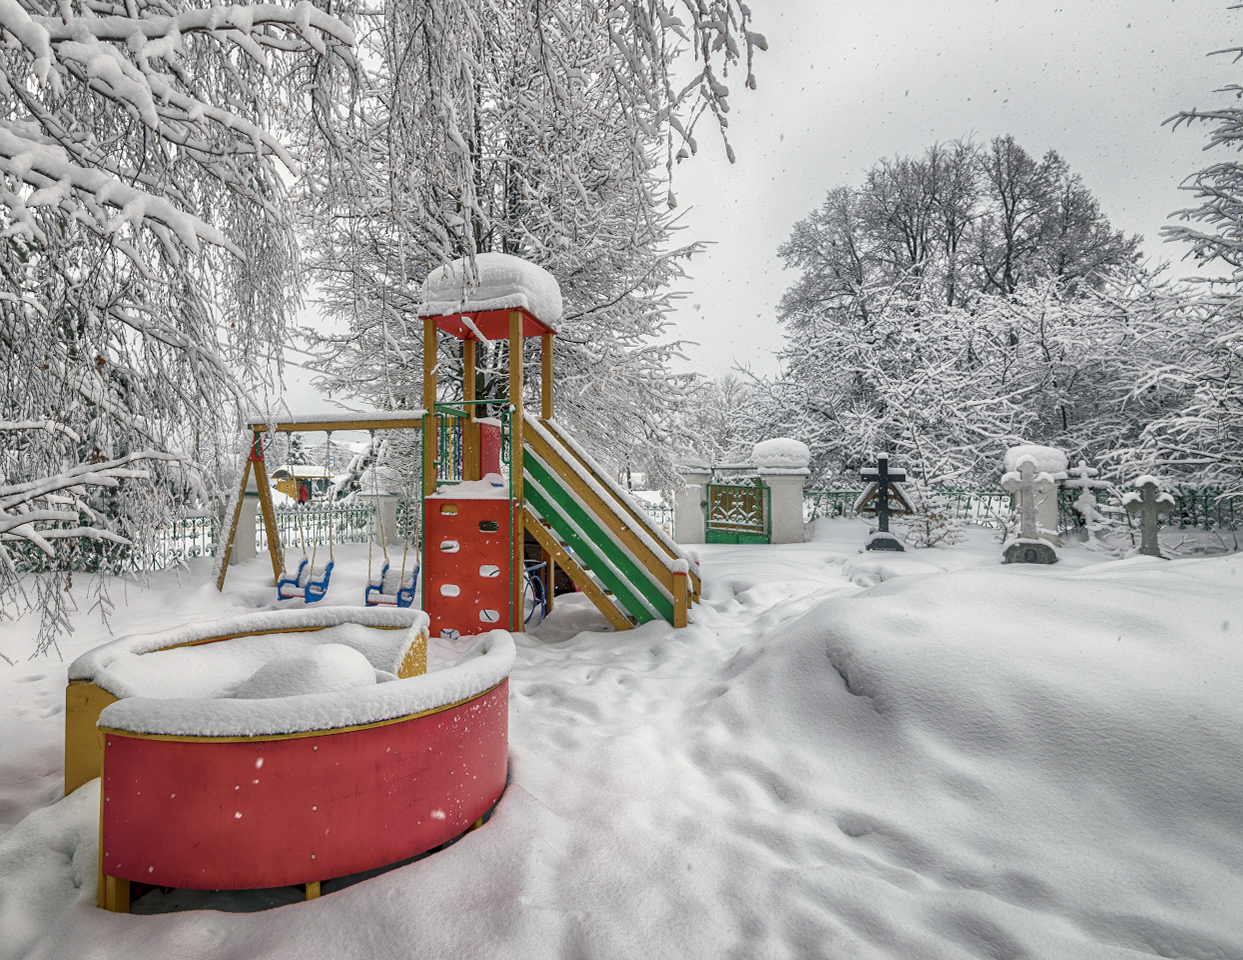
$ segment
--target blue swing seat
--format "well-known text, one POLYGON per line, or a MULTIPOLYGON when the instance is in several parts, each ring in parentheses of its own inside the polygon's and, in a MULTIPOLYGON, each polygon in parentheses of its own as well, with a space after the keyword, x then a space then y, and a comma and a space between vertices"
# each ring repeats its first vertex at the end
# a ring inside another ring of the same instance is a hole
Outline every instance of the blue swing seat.
POLYGON ((280 600, 297 598, 305 596, 305 586, 310 577, 310 571, 307 559, 304 555, 295 574, 291 577, 287 576, 279 579, 277 584, 278 596, 280 600))
POLYGON ((308 578, 305 587, 305 602, 309 604, 323 599, 328 589, 330 578, 334 565, 334 561, 330 560, 323 569, 322 575, 318 580, 308 578))
POLYGON ((400 571, 390 572, 390 561, 386 558, 379 576, 370 580, 365 591, 365 602, 366 606, 385 605, 393 605, 403 608, 412 607, 414 600, 415 585, 419 568, 416 566, 401 576, 400 571))

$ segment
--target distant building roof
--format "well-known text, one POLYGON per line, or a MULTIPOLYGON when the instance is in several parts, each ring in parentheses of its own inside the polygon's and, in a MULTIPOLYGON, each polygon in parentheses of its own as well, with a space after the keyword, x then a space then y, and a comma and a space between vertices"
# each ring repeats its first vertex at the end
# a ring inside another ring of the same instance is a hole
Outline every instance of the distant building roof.
POLYGON ((331 479, 332 475, 328 467, 310 464, 282 464, 274 469, 269 475, 274 478, 278 478, 282 476, 309 479, 331 479))

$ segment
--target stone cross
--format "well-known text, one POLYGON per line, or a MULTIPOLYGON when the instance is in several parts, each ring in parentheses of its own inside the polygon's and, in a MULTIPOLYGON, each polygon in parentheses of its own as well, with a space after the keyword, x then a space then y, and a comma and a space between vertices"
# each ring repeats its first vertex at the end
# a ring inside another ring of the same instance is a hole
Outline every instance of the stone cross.
POLYGON ((1020 462, 1018 475, 1011 473, 1002 478, 1002 488, 1013 495, 1017 492, 1020 504, 1020 527, 1019 538, 1026 540, 1034 540, 1039 538, 1036 504, 1038 496, 1051 494, 1054 490, 1054 482, 1045 474, 1037 474, 1035 461, 1029 457, 1023 457, 1020 462))
POLYGON ((1161 557, 1157 528, 1158 512, 1171 510, 1175 502, 1169 493, 1160 493, 1157 482, 1152 477, 1141 477, 1136 482, 1137 492, 1125 494, 1124 501, 1127 512, 1140 514, 1142 539, 1140 551, 1142 555, 1161 557))
POLYGON ((1087 466, 1086 461, 1080 459, 1076 467, 1069 470, 1069 474, 1073 479, 1065 481, 1064 485, 1069 488, 1091 490, 1108 488, 1109 482, 1095 479, 1099 474, 1099 469, 1087 466))
POLYGON ((877 468, 865 468, 860 472, 863 479, 876 485, 876 498, 875 510, 878 520, 878 531, 889 533, 889 517, 896 512, 903 512, 901 509, 897 511, 891 509, 890 504, 891 490, 890 483, 899 483, 907 481, 905 471, 900 469, 890 469, 888 465, 888 455, 880 452, 877 456, 877 468))

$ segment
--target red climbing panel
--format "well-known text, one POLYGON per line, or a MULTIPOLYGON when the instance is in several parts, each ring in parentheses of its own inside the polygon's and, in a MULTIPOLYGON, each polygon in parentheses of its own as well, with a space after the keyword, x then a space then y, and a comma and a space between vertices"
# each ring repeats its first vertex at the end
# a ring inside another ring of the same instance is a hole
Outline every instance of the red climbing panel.
POLYGON ((470 701, 430 714, 373 727, 269 740, 153 739, 106 730, 101 835, 102 873, 134 881, 189 889, 249 889, 299 884, 349 875, 409 858, 459 836, 495 804, 504 790, 507 774, 508 680, 470 701))
POLYGON ((511 501, 507 499, 455 499, 440 496, 426 498, 425 507, 423 606, 429 617, 431 636, 441 636, 443 631, 452 630, 463 636, 478 634, 494 629, 510 629, 512 573, 511 501))

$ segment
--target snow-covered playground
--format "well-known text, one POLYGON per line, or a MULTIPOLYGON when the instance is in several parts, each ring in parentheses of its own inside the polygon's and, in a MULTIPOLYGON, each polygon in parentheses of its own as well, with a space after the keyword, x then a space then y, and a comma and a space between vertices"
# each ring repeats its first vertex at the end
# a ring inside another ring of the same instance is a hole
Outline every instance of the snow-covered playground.
MULTIPOLYGON (((548 620, 516 638, 518 655, 510 679, 510 783, 490 822, 440 852, 308 902, 279 891, 227 894, 149 893, 128 916, 96 909, 98 780, 61 799, 66 664, 116 636, 274 608, 270 574, 262 557, 234 568, 227 593, 216 592, 207 559, 113 587, 111 635, 90 612, 89 577, 75 578, 76 630, 60 640, 60 658, 26 660, 37 624, 22 622, 0 636, 0 652, 18 664, 0 675, 0 958, 513 958, 1243 957, 1243 557, 1115 560, 1069 545, 1056 565, 1003 564, 992 532, 970 526, 966 544, 890 555, 862 554, 863 520, 819 520, 805 544, 702 547, 703 597, 683 630, 657 620, 617 634, 582 595, 561 596, 548 620)), ((357 605, 365 584, 364 545, 342 545, 326 605, 357 605)), ((432 640, 431 667, 451 663, 475 641, 432 640)))

